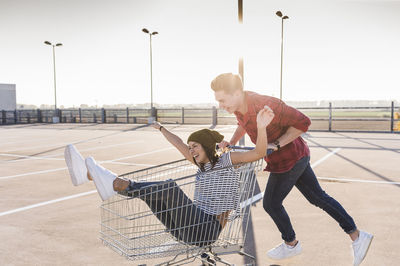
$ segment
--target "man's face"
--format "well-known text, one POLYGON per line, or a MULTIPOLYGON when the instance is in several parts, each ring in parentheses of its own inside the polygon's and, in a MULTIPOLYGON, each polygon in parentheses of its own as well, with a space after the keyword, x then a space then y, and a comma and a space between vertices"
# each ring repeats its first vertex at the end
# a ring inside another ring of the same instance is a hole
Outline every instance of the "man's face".
POLYGON ((214 91, 215 99, 219 104, 219 108, 226 110, 227 112, 231 114, 239 110, 240 107, 243 102, 242 99, 242 94, 243 94, 241 90, 237 90, 232 93, 234 94, 226 93, 225 91, 222 90, 218 91, 214 91))

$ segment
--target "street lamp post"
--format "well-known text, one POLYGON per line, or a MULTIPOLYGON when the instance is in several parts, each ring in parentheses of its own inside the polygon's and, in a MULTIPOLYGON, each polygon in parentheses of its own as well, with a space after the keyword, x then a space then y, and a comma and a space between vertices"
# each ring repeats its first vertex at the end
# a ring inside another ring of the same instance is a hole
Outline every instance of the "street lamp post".
POLYGON ((287 15, 283 16, 282 12, 277 10, 276 15, 281 18, 281 52, 281 62, 280 79, 280 98, 282 101, 282 80, 283 62, 283 35, 284 31, 283 30, 284 20, 289 18, 287 15))
POLYGON ((53 117, 53 121, 54 123, 58 122, 57 115, 57 102, 56 85, 56 66, 55 51, 55 47, 62 46, 62 43, 52 44, 51 42, 47 41, 43 42, 47 45, 53 46, 52 47, 53 53, 53 61, 54 79, 54 91, 55 109, 55 117, 53 117))
MULTIPOLYGON (((241 26, 243 23, 243 0, 238 0, 238 21, 241 26)), ((239 60, 239 75, 241 76, 243 87, 244 85, 244 61, 242 55, 240 55, 239 60)), ((244 146, 245 144, 245 136, 243 136, 239 141, 239 145, 244 146)), ((239 38, 243 38, 243 36, 239 36, 239 38)))
POLYGON ((147 34, 149 35, 150 43, 150 72, 151 90, 151 108, 153 111, 153 83, 152 66, 152 36, 157 34, 159 33, 155 31, 150 33, 149 29, 143 28, 142 31, 147 34))

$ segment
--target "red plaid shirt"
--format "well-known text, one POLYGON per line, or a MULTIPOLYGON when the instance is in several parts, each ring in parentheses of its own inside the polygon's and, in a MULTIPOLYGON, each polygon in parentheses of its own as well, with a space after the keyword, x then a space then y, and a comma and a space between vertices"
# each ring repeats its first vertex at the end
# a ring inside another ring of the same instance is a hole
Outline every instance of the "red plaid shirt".
MULTIPOLYGON (((243 114, 239 112, 235 112, 238 124, 244 128, 252 141, 255 145, 257 138, 257 127, 256 118, 259 111, 266 105, 270 107, 274 112, 274 118, 266 128, 268 140, 268 143, 273 143, 286 132, 289 127, 293 127, 306 133, 311 122, 309 118, 298 110, 287 105, 282 101, 276 98, 259 94, 249 91, 245 91, 245 95, 248 109, 247 113, 243 114)), ((274 152, 270 155, 264 158, 267 163, 266 171, 277 173, 287 172, 294 166, 297 161, 303 157, 311 155, 309 149, 305 141, 299 136, 295 140, 280 148, 280 150, 274 152)))

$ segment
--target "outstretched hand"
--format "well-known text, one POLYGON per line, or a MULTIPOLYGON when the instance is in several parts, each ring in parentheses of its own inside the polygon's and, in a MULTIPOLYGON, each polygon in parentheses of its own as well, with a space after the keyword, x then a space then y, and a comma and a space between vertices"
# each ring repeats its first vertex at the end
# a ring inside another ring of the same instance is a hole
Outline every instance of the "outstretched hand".
POLYGON ((274 117, 274 113, 272 109, 270 107, 266 106, 263 109, 258 112, 257 117, 257 127, 261 127, 265 128, 266 127, 270 124, 274 117))

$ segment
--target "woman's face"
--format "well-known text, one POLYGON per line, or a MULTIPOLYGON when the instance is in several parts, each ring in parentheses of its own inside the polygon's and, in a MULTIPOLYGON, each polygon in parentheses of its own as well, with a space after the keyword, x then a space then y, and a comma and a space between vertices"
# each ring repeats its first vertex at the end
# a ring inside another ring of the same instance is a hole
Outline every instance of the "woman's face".
POLYGON ((198 164, 203 163, 208 163, 209 161, 208 157, 207 157, 206 153, 201 144, 193 141, 189 141, 188 145, 191 156, 195 159, 198 164))

